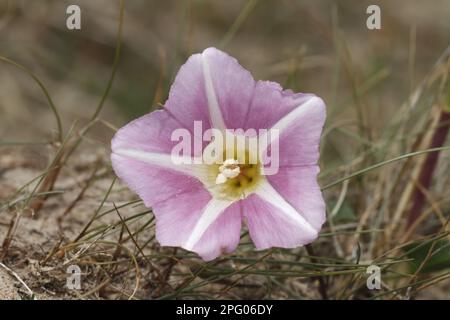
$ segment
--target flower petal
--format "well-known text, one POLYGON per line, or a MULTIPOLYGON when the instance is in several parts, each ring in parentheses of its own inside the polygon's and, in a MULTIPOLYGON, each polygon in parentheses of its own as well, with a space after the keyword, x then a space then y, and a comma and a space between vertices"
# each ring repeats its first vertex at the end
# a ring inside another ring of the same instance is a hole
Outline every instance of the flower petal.
POLYGON ((184 244, 184 247, 189 250, 192 250, 193 248, 198 242, 205 232, 218 218, 224 211, 228 207, 233 203, 233 201, 214 198, 208 202, 203 211, 191 233, 189 237, 184 244))
MULTIPOLYGON (((279 130, 279 138, 278 142, 279 154, 279 167, 288 166, 305 166, 316 165, 319 158, 319 148, 320 138, 326 115, 325 106, 323 100, 315 96, 311 96, 310 98, 275 123, 271 128, 279 130)), ((269 146, 267 155, 271 153, 272 147, 269 146)), ((262 150, 264 160, 266 157, 266 153, 262 150)), ((263 136, 261 139, 265 139, 263 136)))
POLYGON ((156 204, 154 210, 157 219, 156 226, 156 236, 161 245, 166 246, 179 246, 191 251, 198 253, 204 260, 211 260, 223 253, 233 251, 239 243, 241 223, 240 209, 237 203, 230 206, 230 202, 211 199, 210 195, 199 189, 193 192, 181 194, 175 198, 156 204))
POLYGON ((216 92, 220 93, 217 86, 214 85, 212 76, 211 71, 211 67, 213 70, 216 65, 214 60, 209 52, 216 50, 211 49, 209 50, 205 50, 202 54, 202 68, 207 101, 209 114, 212 128, 221 129, 221 130, 226 129, 226 127, 219 104, 216 92), (209 66, 211 62, 212 66, 209 66))
POLYGON ((148 164, 142 161, 120 155, 113 153, 111 156, 112 164, 115 172, 121 181, 125 182, 130 189, 137 193, 144 202, 146 207, 151 207, 157 203, 171 198, 183 193, 198 189, 204 189, 204 185, 196 178, 189 175, 166 168, 148 164))
POLYGON ((208 66, 209 71, 209 75, 221 113, 223 117, 226 128, 233 129, 239 129, 243 127, 253 95, 255 86, 255 81, 250 73, 240 65, 236 59, 217 49, 213 48, 208 48, 202 53, 202 57, 204 65, 208 66))
POLYGON ((203 165, 175 164, 171 155, 172 149, 178 142, 171 140, 172 132, 183 126, 165 111, 156 111, 145 115, 131 122, 117 131, 111 143, 112 153, 111 157, 114 170, 118 177, 140 196, 148 207, 152 206, 155 202, 167 199, 183 191, 204 186, 201 181, 205 181, 208 169, 203 165))
POLYGON ((233 129, 242 128, 253 94, 255 82, 251 74, 238 63, 236 59, 215 48, 208 48, 201 53, 192 55, 185 64, 181 67, 171 88, 168 100, 165 105, 166 109, 187 128, 191 128, 194 121, 201 121, 205 130, 213 127, 219 129, 229 128, 233 129))
POLYGON ((111 142, 111 146, 113 154, 116 150, 123 149, 135 149, 150 152, 154 152, 170 154, 177 141, 171 141, 171 134, 177 129, 183 128, 183 125, 179 122, 167 112, 163 110, 157 110, 132 121, 117 131, 111 142))
POLYGON ((236 202, 230 206, 219 216, 215 222, 211 224, 202 237, 194 247, 193 250, 201 256, 204 260, 208 261, 213 259, 222 254, 234 251, 239 243, 240 239, 241 221, 242 221, 240 205, 236 202))
POLYGON ((255 193, 265 201, 271 204, 277 208, 288 218, 302 227, 305 231, 305 233, 309 233, 313 234, 317 232, 316 231, 309 222, 305 220, 301 213, 297 212, 293 206, 285 200, 273 187, 267 180, 263 180, 258 186, 255 193))
POLYGON ((268 181, 279 193, 289 203, 299 212, 301 212, 303 217, 317 230, 319 230, 326 219, 326 206, 319 186, 317 182, 317 175, 319 172, 319 166, 306 166, 304 167, 284 167, 280 168, 277 174, 266 176, 268 181))
POLYGON ((251 129, 259 130, 260 129, 269 129, 277 122, 296 108, 315 95, 310 94, 294 93, 290 90, 283 90, 281 86, 277 83, 269 81, 257 81, 255 87, 250 105, 242 127, 244 130, 251 129))
POLYGON ((202 164, 193 164, 194 158, 188 157, 184 157, 159 153, 148 152, 135 149, 118 149, 114 151, 115 159, 120 158, 132 159, 157 167, 182 173, 186 175, 194 177, 203 182, 207 183, 208 168, 202 164))
POLYGON ((206 93, 206 88, 204 76, 202 54, 193 54, 179 70, 170 90, 168 99, 165 104, 165 110, 171 114, 178 121, 183 124, 183 127, 189 129, 193 134, 194 130, 194 121, 200 121, 204 130, 211 128, 211 123, 208 100, 206 93))
POLYGON ((163 246, 183 246, 192 232, 204 209, 207 204, 211 199, 211 195, 207 191, 202 188, 197 188, 192 190, 188 190, 166 200, 155 203, 153 209, 156 219, 156 237, 159 243, 163 246))
POLYGON ((256 192, 242 201, 242 206, 243 214, 246 219, 250 235, 257 249, 265 249, 271 247, 276 247, 291 248, 309 243, 317 238, 318 233, 289 203, 288 204, 266 180, 257 190, 256 192))

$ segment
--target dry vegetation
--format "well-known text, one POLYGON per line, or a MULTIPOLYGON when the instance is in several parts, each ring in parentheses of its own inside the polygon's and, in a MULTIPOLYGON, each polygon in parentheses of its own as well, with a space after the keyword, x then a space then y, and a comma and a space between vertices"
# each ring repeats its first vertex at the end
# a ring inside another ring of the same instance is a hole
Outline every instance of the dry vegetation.
POLYGON ((124 8, 112 1, 77 1, 83 12, 82 31, 65 30, 65 1, 48 1, 46 6, 31 0, 0 2, 0 230, 0 299, 168 299, 172 298, 291 299, 384 299, 449 298, 450 147, 446 138, 450 122, 450 97, 449 1, 377 1, 383 9, 383 27, 381 31, 368 31, 365 27, 365 9, 369 3, 361 1, 149 1, 142 7, 139 1, 126 1, 124 8), (273 249, 257 253, 244 231, 237 252, 208 263, 181 249, 161 248, 154 238, 154 218, 152 212, 113 176, 109 159, 109 141, 115 130, 128 120, 154 109, 164 102, 174 74, 188 55, 208 46, 220 46, 233 55, 258 78, 275 80, 297 91, 314 92, 323 97, 328 104, 328 118, 323 137, 320 180, 328 207, 328 219, 319 239, 310 246, 291 250, 273 249), (366 267, 374 263, 382 268, 382 290, 366 289, 366 267), (82 271, 82 290, 70 290, 66 287, 67 267, 78 264, 82 271))

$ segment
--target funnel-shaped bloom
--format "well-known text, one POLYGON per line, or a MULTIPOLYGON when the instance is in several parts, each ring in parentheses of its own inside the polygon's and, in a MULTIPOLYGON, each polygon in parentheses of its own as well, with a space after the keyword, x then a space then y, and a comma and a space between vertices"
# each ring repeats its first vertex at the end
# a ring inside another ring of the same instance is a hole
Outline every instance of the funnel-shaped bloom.
POLYGON ((140 196, 147 207, 152 207, 156 218, 156 237, 162 246, 178 246, 197 253, 205 260, 211 260, 223 253, 233 251, 239 243, 242 220, 246 222, 251 238, 258 249, 273 247, 291 248, 313 242, 325 220, 325 206, 317 180, 320 137, 325 118, 325 106, 323 100, 312 94, 296 94, 289 90, 284 91, 277 82, 255 81, 249 72, 240 66, 234 58, 214 48, 208 48, 200 54, 193 54, 179 71, 170 91, 169 97, 163 110, 153 112, 131 122, 118 131, 112 141, 112 165, 118 177, 140 196), (229 139, 219 140, 217 132, 227 132, 227 129, 242 129, 243 135, 235 132, 234 136, 246 136, 249 141, 268 141, 265 147, 250 150, 247 145, 225 144, 229 139), (173 137, 181 128, 193 138, 183 156, 173 154, 180 142, 173 137), (208 146, 221 144, 212 154, 216 156, 224 156, 221 163, 206 163, 202 161, 208 146), (269 165, 265 160, 276 151, 278 156, 277 169, 270 174, 265 174, 269 165), (204 138, 206 131, 213 131, 209 144, 204 138), (277 140, 267 134, 268 129, 277 131, 277 140), (253 155, 256 161, 248 161, 253 155), (251 130, 257 134, 247 134, 251 130), (202 128, 195 127, 199 122, 202 128))

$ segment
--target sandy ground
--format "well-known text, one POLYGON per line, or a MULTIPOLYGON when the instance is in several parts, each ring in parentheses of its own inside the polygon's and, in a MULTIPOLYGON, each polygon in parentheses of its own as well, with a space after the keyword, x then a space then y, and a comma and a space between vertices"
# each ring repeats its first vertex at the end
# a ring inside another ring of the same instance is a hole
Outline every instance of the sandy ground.
MULTIPOLYGON (((107 155, 101 151, 97 154, 91 153, 82 157, 77 157, 63 169, 53 190, 64 192, 53 197, 49 197, 44 206, 37 216, 31 217, 26 210, 20 210, 20 202, 12 205, 9 209, 5 209, 0 212, 0 241, 4 241, 10 228, 11 221, 19 221, 13 229, 12 240, 3 263, 17 274, 31 289, 38 299, 69 298, 77 292, 71 293, 65 289, 66 270, 73 253, 69 252, 58 258, 54 258, 44 263, 46 257, 59 242, 66 243, 71 239, 75 238, 92 217, 102 198, 111 183, 113 177, 106 164, 106 169, 98 171, 98 176, 86 192, 82 199, 77 203, 72 210, 61 219, 62 214, 78 195, 82 186, 91 175, 94 164, 98 159, 107 160, 107 155), (75 167, 71 163, 76 163, 75 167)), ((26 148, 5 150, 0 159, 2 171, 0 175, 1 195, 2 204, 4 200, 14 201, 10 197, 15 191, 42 172, 39 156, 30 157, 30 151, 26 148)), ((0 299, 30 298, 25 289, 10 272, 0 266, 0 299)), ((132 199, 134 196, 117 183, 117 189, 122 188, 123 191, 113 190, 111 197, 104 205, 104 210, 110 209, 115 198, 117 206, 126 199, 132 199)), ((118 219, 117 215, 107 215, 94 223, 93 226, 117 223, 118 219)), ((125 219, 128 215, 128 211, 126 209, 119 211, 125 219)), ((31 184, 26 190, 32 190, 35 184, 31 184)), ((19 195, 13 199, 25 199, 19 195)))
POLYGON ((11 276, 4 270, 0 268, 0 298, 1 300, 14 299, 20 299, 20 297, 18 293, 17 294, 17 289, 18 283, 12 280, 11 276))

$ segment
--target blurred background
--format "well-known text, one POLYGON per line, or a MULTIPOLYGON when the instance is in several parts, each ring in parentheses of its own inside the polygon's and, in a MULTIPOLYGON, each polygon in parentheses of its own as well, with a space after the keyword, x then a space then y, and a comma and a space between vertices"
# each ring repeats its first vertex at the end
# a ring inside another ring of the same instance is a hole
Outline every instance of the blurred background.
MULTIPOLYGON (((367 118, 373 123, 373 130, 381 128, 385 120, 391 117, 449 44, 450 34, 450 2, 445 0, 422 1, 418 0, 378 1, 304 1, 292 0, 270 1, 132 1, 126 1, 123 37, 123 49, 116 79, 101 117, 118 126, 155 108, 158 103, 164 103, 169 86, 179 67, 189 55, 210 46, 220 46, 234 57, 258 79, 274 80, 297 91, 313 92, 324 98, 336 119, 348 119, 354 111, 351 81, 359 88, 373 84, 365 93, 367 118), (382 11, 382 30, 368 30, 366 26, 366 8, 371 4, 378 4, 382 11), (350 66, 342 66, 342 55, 337 48, 337 41, 346 41, 350 66), (355 79, 348 80, 346 69, 350 67, 355 79), (336 32, 340 32, 344 39, 336 40, 336 32)), ((59 110, 66 129, 75 120, 81 121, 93 112, 110 76, 117 30, 118 4, 110 0, 86 1, 59 1, 1 0, 0 5, 0 54, 22 64, 34 72, 46 86, 59 110), (72 3, 81 7, 82 30, 67 30, 66 25, 66 9, 72 3)), ((3 63, 0 70, 0 133, 2 140, 35 139, 48 136, 55 129, 53 119, 42 93, 29 76, 3 63)), ((97 132, 95 137, 106 143, 109 137, 104 136, 109 132, 97 132)))
MULTIPOLYGON (((95 154, 109 169, 109 144, 115 130, 131 120, 163 105, 176 72, 189 56, 211 46, 219 47, 234 57, 258 79, 275 81, 295 91, 316 93, 326 101, 328 114, 322 144, 320 185, 324 186, 342 177, 390 158, 429 147, 446 89, 438 84, 449 70, 440 71, 449 55, 450 35, 450 0, 400 0, 392 1, 310 0, 147 1, 125 0, 122 46, 114 80, 99 117, 101 121, 92 126, 69 163, 73 166, 65 171, 55 185, 67 193, 43 207, 46 212, 63 211, 77 195, 81 177, 88 179, 95 154), (381 7, 381 30, 368 30, 366 9, 371 3, 381 7), (68 175, 76 184, 64 183, 68 175)), ((110 79, 115 56, 119 11, 118 1, 108 0, 39 0, 0 0, 0 56, 12 60, 26 69, 0 59, 0 200, 9 199, 25 183, 48 166, 56 151, 57 126, 54 115, 42 90, 29 73, 35 75, 51 96, 61 118, 65 135, 73 124, 77 130, 87 123, 99 104, 110 79), (66 7, 76 3, 81 9, 81 30, 67 30, 66 25, 66 7)), ((358 259, 368 261, 393 249, 396 244, 445 231, 450 211, 450 152, 442 152, 427 193, 428 205, 423 205, 424 221, 412 229, 405 229, 408 212, 417 194, 414 185, 424 158, 387 166, 357 177, 351 183, 337 184, 324 190, 330 217, 324 231, 328 235, 317 253, 355 262, 355 248, 359 248, 358 259), (359 235, 366 229, 370 231, 368 235, 359 235)), ((86 194, 92 201, 75 208, 72 215, 78 230, 85 222, 85 212, 92 212, 108 188, 112 175, 109 171, 105 180, 86 194)), ((307 297, 301 286, 293 288, 289 286, 289 291, 280 288, 275 296, 257 294, 253 291, 236 293, 238 297, 307 297)), ((429 294, 425 289, 422 297, 449 298, 448 272, 445 284, 429 294)), ((437 267, 431 271, 442 271, 450 266, 450 250, 447 242, 437 267)), ((60 232, 52 231, 41 245, 49 252, 60 232)), ((9 218, 0 223, 0 240, 8 233, 9 218)), ((337 288, 347 280, 340 278, 328 285, 337 288)), ((415 272, 425 253, 415 259, 415 272)), ((14 243, 28 241, 23 236, 14 243)), ((114 193, 118 201, 125 197, 114 193)), ((50 224, 43 224, 41 231, 50 224)))

